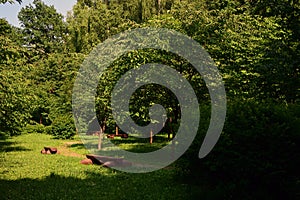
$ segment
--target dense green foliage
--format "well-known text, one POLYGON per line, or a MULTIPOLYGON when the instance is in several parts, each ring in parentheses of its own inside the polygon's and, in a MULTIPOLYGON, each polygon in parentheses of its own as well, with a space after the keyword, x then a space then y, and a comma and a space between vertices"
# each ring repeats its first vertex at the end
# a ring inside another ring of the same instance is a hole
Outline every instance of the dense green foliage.
MULTIPOLYGON (((33 4, 22 9, 18 16, 21 23, 21 28, 12 27, 5 19, 0 20, 0 136, 11 136, 28 133, 46 133, 62 139, 72 138, 76 133, 72 115, 71 98, 74 79, 83 60, 97 44, 118 33, 138 27, 161 27, 175 30, 187 35, 197 41, 208 51, 222 75, 227 92, 228 106, 226 123, 220 140, 209 156, 201 160, 197 157, 199 149, 210 119, 210 100, 207 88, 201 77, 186 60, 170 53, 152 49, 128 52, 113 63, 99 82, 96 100, 98 120, 105 126, 106 133, 114 133, 116 124, 112 117, 110 101, 112 89, 119 78, 128 70, 146 63, 156 62, 171 66, 184 76, 192 85, 201 104, 201 119, 199 132, 194 143, 177 164, 183 177, 196 177, 202 182, 194 181, 190 184, 208 184, 211 192, 206 195, 210 198, 256 198, 265 199, 269 197, 274 199, 286 196, 291 199, 298 195, 300 175, 296 170, 299 166, 300 116, 299 102, 300 86, 300 5, 299 1, 283 0, 262 0, 258 1, 246 0, 141 0, 114 0, 108 1, 78 0, 72 11, 64 21, 62 14, 57 13, 53 6, 47 6, 40 0, 34 0, 33 4)), ((170 91, 157 85, 147 85, 135 92, 131 99, 130 109, 132 118, 142 126, 149 122, 149 106, 155 103, 161 103, 168 111, 168 117, 173 122, 165 126, 161 134, 175 132, 180 120, 179 103, 170 91)), ((13 2, 4 0, 0 3, 13 2)))
POLYGON ((300 154, 299 148, 300 142, 300 118, 299 105, 281 105, 270 102, 259 102, 251 100, 249 101, 238 101, 230 102, 228 106, 228 114, 223 133, 215 148, 208 156, 201 160, 194 156, 198 153, 201 142, 209 123, 209 107, 203 107, 202 112, 202 129, 193 144, 177 164, 185 169, 179 173, 182 177, 189 176, 191 179, 185 179, 196 184, 206 184, 215 186, 215 193, 218 193, 220 199, 224 197, 227 199, 234 193, 236 198, 251 199, 279 199, 283 198, 294 199, 299 187, 299 172, 298 167, 300 164, 299 158, 300 154))
POLYGON ((0 54, 0 72, 1 70, 0 79, 0 100, 1 98, 0 108, 1 112, 0 113, 0 133, 5 134, 17 134, 20 132, 20 128, 24 126, 30 117, 30 102, 33 98, 26 91, 29 84, 28 80, 26 78, 26 74, 28 70, 25 65, 27 57, 26 49, 20 46, 16 39, 18 34, 16 29, 10 26, 4 19, 0 19, 0 23, 1 27, 0 32, 0 45, 1 49, 0 54))

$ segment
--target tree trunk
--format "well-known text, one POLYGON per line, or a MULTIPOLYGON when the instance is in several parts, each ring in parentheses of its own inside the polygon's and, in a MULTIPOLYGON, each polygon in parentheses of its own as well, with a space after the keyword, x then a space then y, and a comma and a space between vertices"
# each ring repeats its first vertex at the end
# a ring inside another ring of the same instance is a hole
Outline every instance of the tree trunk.
POLYGON ((175 145, 174 134, 172 134, 172 138, 171 151, 171 159, 173 160, 175 157, 175 145))
POLYGON ((172 135, 172 139, 174 134, 173 135, 172 123, 172 117, 170 117, 167 121, 167 123, 168 127, 167 125, 168 131, 167 129, 168 133, 168 140, 170 140, 171 138, 171 133, 172 135))
POLYGON ((143 21, 143 1, 141 0, 139 0, 138 7, 138 20, 136 21, 141 22, 143 21))
POLYGON ((100 129, 98 142, 98 150, 101 150, 102 146, 102 138, 103 132, 101 126, 100 129))
POLYGON ((150 134, 150 144, 154 143, 153 142, 153 131, 151 129, 150 134))
POLYGON ((161 14, 161 0, 156 0, 156 14, 159 15, 161 14))
POLYGON ((105 131, 106 125, 106 118, 100 126, 100 129, 98 141, 98 150, 101 150, 102 146, 102 141, 103 135, 105 131))

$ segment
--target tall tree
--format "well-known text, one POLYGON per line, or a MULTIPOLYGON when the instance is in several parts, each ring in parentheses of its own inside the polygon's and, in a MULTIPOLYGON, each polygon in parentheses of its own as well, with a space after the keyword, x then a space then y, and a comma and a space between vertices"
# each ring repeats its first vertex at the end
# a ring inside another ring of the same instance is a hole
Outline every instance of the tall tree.
POLYGON ((20 4, 21 4, 22 0, 0 0, 0 3, 4 4, 7 3, 7 2, 12 4, 13 3, 16 1, 17 2, 20 4))
POLYGON ((122 10, 114 5, 110 3, 110 9, 108 9, 108 6, 100 1, 95 1, 79 0, 73 9, 73 13, 68 16, 67 20, 69 27, 70 34, 69 41, 69 45, 71 49, 76 52, 88 53, 95 46, 109 37, 125 29, 127 29, 126 24, 129 23, 127 19, 122 17, 122 10))
MULTIPOLYGON (((269 0, 254 1, 250 0, 228 0, 224 1, 218 0, 214 1, 204 0, 207 9, 212 13, 218 13, 219 17, 225 12, 226 12, 232 16, 236 16, 241 19, 245 16, 250 19, 250 21, 245 18, 244 26, 245 25, 249 26, 249 31, 255 32, 255 30, 260 30, 256 34, 256 41, 250 42, 254 37, 250 37, 247 39, 250 45, 260 41, 261 43, 258 47, 263 48, 250 50, 250 48, 246 49, 248 51, 257 51, 257 55, 261 55, 255 59, 252 58, 253 62, 247 65, 248 68, 256 71, 256 73, 260 75, 254 79, 260 92, 257 90, 256 94, 260 93, 262 98, 270 98, 277 101, 295 102, 299 101, 300 95, 299 89, 300 81, 300 55, 300 40, 299 36, 300 32, 300 2, 291 0, 277 0, 279 1, 269 0), (256 28, 252 27, 254 21, 256 21, 256 28), (267 29, 272 29, 274 30, 267 33, 267 29), (258 24, 264 24, 263 27, 258 24)), ((238 60, 242 61, 248 57, 246 55, 245 58, 238 60)), ((246 30, 241 28, 242 32, 246 32, 246 30)), ((230 18, 224 21, 230 22, 230 18)))
POLYGON ((272 92, 272 96, 277 98, 279 97, 289 102, 295 102, 299 101, 300 97, 300 43, 300 1, 286 0, 279 0, 275 1, 269 0, 262 0, 260 1, 250 1, 251 8, 251 13, 254 15, 259 15, 266 19, 271 17, 276 19, 277 23, 280 25, 282 30, 289 34, 282 35, 280 41, 276 42, 273 48, 266 49, 266 56, 272 58, 271 62, 265 63, 269 69, 265 71, 265 75, 263 81, 267 82, 270 87, 269 90, 273 89, 277 90, 272 92), (266 73, 271 70, 274 73, 266 73))
POLYGON ((174 0, 135 0, 129 1, 123 0, 119 0, 117 1, 112 1, 111 5, 112 4, 121 6, 123 12, 122 15, 123 16, 138 23, 146 22, 149 19, 156 15, 163 14, 167 12, 167 10, 170 10, 174 2, 174 0))
POLYGON ((9 25, 7 21, 3 19, 0 19, 0 134, 5 132, 5 135, 13 135, 18 134, 20 130, 28 121, 30 117, 31 103, 32 98, 29 94, 27 87, 30 84, 26 78, 27 71, 25 65, 26 67, 27 54, 26 49, 19 45, 15 37, 17 34, 15 29, 9 25))
POLYGON ((22 9, 18 15, 18 17, 21 23, 21 26, 23 29, 25 44, 28 48, 32 48, 42 53, 48 53, 60 51, 64 48, 64 39, 66 32, 66 26, 63 20, 63 16, 57 12, 53 6, 49 6, 45 4, 40 0, 34 0, 32 6, 31 4, 22 9))
POLYGON ((296 94, 299 83, 299 56, 299 52, 296 47, 299 42, 290 43, 290 32, 281 22, 284 20, 274 16, 260 16, 252 13, 253 9, 246 4, 241 4, 242 1, 232 0, 227 1, 209 1, 189 2, 185 1, 177 2, 171 12, 176 19, 182 22, 182 27, 185 33, 192 37, 205 47, 215 61, 223 75, 227 88, 227 95, 233 98, 238 96, 242 98, 255 98, 272 99, 278 101, 294 102, 300 96, 296 94))

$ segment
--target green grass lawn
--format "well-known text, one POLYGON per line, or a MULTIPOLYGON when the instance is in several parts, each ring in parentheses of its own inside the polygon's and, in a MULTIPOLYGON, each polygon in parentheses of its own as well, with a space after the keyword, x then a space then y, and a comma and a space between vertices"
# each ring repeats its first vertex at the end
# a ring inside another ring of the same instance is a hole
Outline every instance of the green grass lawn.
POLYGON ((51 136, 42 134, 27 134, 0 141, 0 199, 101 199, 105 199, 109 200, 118 199, 151 199, 155 200, 160 199, 195 199, 194 195, 199 192, 190 186, 174 180, 174 170, 171 168, 162 169, 154 172, 141 174, 134 174, 126 173, 95 165, 83 165, 79 163, 85 156, 88 151, 80 143, 79 139, 71 140, 57 140, 51 139, 51 136), (62 151, 60 154, 50 155, 41 154, 40 151, 45 146, 55 146, 62 151))

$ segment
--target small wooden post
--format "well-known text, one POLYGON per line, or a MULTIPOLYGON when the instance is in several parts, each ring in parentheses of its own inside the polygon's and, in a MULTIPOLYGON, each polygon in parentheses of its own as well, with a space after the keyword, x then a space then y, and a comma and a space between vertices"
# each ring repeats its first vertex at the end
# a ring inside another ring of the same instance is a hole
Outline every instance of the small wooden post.
POLYGON ((116 135, 118 135, 119 134, 118 127, 117 125, 116 127, 116 135))

